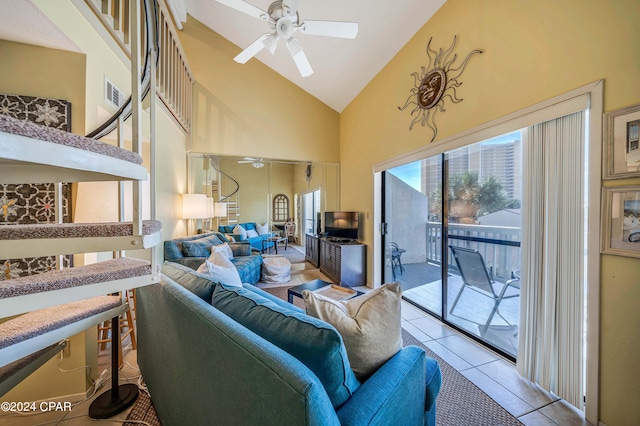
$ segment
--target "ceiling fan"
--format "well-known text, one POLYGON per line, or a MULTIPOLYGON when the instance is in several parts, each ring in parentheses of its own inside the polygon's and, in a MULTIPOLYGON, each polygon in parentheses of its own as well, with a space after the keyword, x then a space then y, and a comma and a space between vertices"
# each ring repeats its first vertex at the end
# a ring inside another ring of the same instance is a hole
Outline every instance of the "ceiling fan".
POLYGON ((298 40, 292 36, 298 30, 304 34, 354 39, 358 31, 358 24, 350 22, 324 21, 308 20, 300 21, 298 10, 299 0, 281 0, 275 1, 269 6, 268 11, 264 11, 242 0, 215 0, 220 3, 268 23, 273 32, 264 34, 233 59, 237 62, 243 64, 260 52, 264 47, 273 55, 280 39, 286 40, 288 49, 295 62, 300 74, 304 77, 313 74, 313 70, 298 40))
POLYGON ((244 164, 249 163, 255 168, 263 168, 264 166, 264 160, 261 158, 245 157, 241 160, 237 160, 239 164, 244 164))

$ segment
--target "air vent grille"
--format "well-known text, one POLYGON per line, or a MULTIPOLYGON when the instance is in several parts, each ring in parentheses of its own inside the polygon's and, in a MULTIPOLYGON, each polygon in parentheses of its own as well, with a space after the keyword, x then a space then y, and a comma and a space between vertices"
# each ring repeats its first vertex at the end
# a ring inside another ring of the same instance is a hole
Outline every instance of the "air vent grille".
POLYGON ((109 103, 116 108, 118 108, 121 106, 123 99, 123 94, 110 80, 105 77, 105 100, 109 103))

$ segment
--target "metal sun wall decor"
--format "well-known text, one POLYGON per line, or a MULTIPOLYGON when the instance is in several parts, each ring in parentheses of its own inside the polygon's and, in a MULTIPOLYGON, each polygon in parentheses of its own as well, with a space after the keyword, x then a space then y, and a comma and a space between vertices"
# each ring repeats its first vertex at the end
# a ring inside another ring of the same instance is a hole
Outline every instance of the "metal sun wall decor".
POLYGON ((445 51, 441 49, 437 52, 430 48, 432 37, 427 44, 426 50, 429 61, 427 67, 421 67, 421 72, 415 72, 410 75, 414 77, 414 87, 410 89, 410 94, 404 106, 397 108, 403 112, 410 105, 414 105, 411 116, 415 115, 409 127, 410 131, 414 124, 418 122, 431 128, 433 132, 432 143, 437 134, 437 127, 435 121, 435 116, 437 111, 445 112, 444 105, 445 98, 450 98, 453 103, 460 103, 463 99, 457 97, 456 88, 462 84, 458 80, 465 68, 471 56, 477 53, 483 53, 482 50, 476 49, 470 52, 459 66, 453 68, 459 54, 452 54, 455 47, 457 39, 455 35, 451 46, 445 51))

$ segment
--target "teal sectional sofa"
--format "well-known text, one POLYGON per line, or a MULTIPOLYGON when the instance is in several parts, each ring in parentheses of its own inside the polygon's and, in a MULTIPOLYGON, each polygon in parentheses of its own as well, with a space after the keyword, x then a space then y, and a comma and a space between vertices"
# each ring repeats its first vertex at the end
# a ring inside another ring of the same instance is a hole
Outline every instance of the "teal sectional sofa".
POLYGON ((435 425, 435 401, 441 385, 440 369, 436 361, 426 357, 424 349, 413 346, 404 347, 364 381, 359 382, 351 371, 342 338, 332 325, 306 315, 304 311, 249 284, 239 288, 215 283, 181 264, 164 264, 162 282, 137 290, 138 364, 162 425, 278 425, 297 426, 366 425, 435 425))
POLYGON ((209 257, 211 246, 228 242, 234 254, 232 261, 238 271, 241 281, 244 283, 256 284, 261 278, 261 269, 263 260, 259 252, 251 248, 250 244, 244 243, 230 243, 223 234, 216 232, 211 232, 202 234, 168 240, 164 242, 164 260, 185 265, 195 270, 209 257))
POLYGON ((233 232, 236 225, 242 226, 246 231, 251 230, 255 230, 257 231, 256 222, 246 222, 248 223, 243 223, 228 225, 220 225, 218 228, 219 232, 224 234, 233 236, 234 240, 238 242, 247 242, 255 249, 261 251, 275 246, 273 242, 262 242, 265 240, 275 235, 275 233, 271 232, 267 234, 259 235, 252 237, 244 238, 240 235, 233 232))

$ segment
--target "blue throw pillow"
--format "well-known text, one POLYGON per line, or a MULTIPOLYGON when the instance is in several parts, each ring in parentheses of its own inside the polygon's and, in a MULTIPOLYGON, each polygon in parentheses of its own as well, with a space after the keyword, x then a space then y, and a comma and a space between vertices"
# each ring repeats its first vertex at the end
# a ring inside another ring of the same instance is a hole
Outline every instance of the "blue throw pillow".
POLYGON ((334 407, 337 408, 347 401, 360 385, 351 369, 345 348, 341 337, 334 327, 325 322, 309 316, 301 311, 287 308, 244 288, 232 288, 216 283, 211 302, 213 306, 234 320, 295 357, 309 368, 318 378, 323 385, 334 407))
POLYGON ((213 292, 214 287, 216 283, 210 279, 213 277, 198 273, 194 270, 186 266, 179 264, 170 262, 166 262, 162 265, 161 272, 166 276, 182 286, 207 302, 210 302, 213 292))
POLYGON ((182 248, 184 256, 189 257, 203 257, 208 258, 211 253, 211 247, 214 245, 218 245, 223 243, 217 235, 210 235, 210 236, 190 241, 182 241, 182 248))

